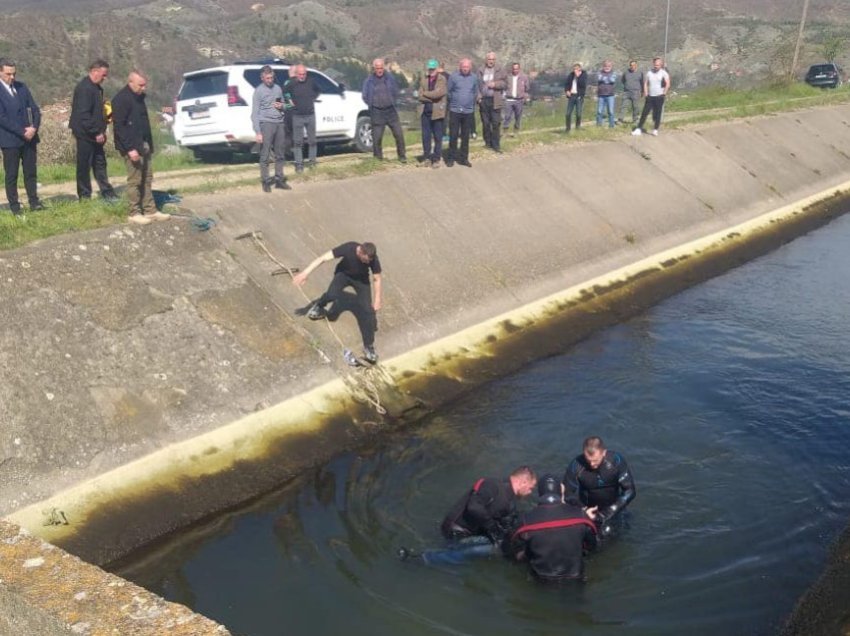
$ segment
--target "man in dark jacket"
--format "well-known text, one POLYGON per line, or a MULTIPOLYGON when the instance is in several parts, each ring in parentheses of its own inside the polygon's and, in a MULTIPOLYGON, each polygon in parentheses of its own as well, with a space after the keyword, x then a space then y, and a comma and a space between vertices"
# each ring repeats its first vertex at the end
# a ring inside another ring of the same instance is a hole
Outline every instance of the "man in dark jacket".
POLYGON ((382 140, 384 129, 388 125, 393 134, 396 144, 398 159, 401 163, 406 163, 406 149, 404 136, 396 106, 399 92, 396 81, 391 73, 386 73, 384 59, 376 58, 372 63, 373 72, 364 81, 362 88, 362 98, 368 107, 372 126, 373 148, 373 154, 378 160, 383 160, 382 147, 382 140))
POLYGON ((288 113, 292 118, 293 150, 296 172, 301 173, 303 169, 303 145, 305 127, 307 132, 308 154, 308 167, 315 167, 317 152, 315 103, 321 96, 320 90, 303 64, 299 64, 289 70, 295 77, 290 76, 283 86, 283 94, 288 113))
POLYGON ((531 494, 537 482, 536 474, 529 466, 521 466, 512 472, 508 479, 503 481, 492 478, 480 478, 452 507, 442 522, 441 531, 445 538, 455 540, 473 536, 485 536, 496 545, 512 530, 516 520, 515 502, 518 497, 524 497, 531 494))
POLYGON ((581 124, 583 104, 587 85, 587 76, 583 71, 581 64, 577 63, 573 66, 573 70, 567 77, 565 83, 565 94, 568 100, 566 115, 566 132, 569 133, 571 129, 571 121, 573 112, 575 112, 576 129, 580 128, 581 124))
POLYGON ((2 149, 6 196, 11 212, 16 216, 21 214, 17 185, 19 168, 23 168, 24 182, 31 211, 44 209, 37 196, 37 144, 39 140, 37 132, 40 125, 40 110, 26 85, 16 80, 16 63, 8 59, 0 59, 0 129, 0 149, 2 149))
POLYGON ((543 581, 584 580, 584 553, 597 546, 597 530, 592 519, 594 509, 583 510, 576 499, 563 500, 563 486, 554 475, 544 475, 538 482, 538 506, 521 517, 519 526, 511 535, 506 552, 518 560, 527 560, 534 575, 543 581))
POLYGON ((344 304, 345 289, 349 287, 354 289, 356 296, 356 304, 353 310, 363 340, 365 360, 373 364, 379 359, 374 347, 375 332, 377 327, 376 312, 380 310, 382 305, 382 270, 376 247, 372 242, 359 243, 351 241, 339 245, 316 258, 301 272, 293 276, 293 283, 297 286, 302 286, 314 270, 325 262, 337 259, 341 259, 337 264, 333 278, 326 292, 313 303, 306 316, 312 320, 320 320, 326 318, 335 320, 344 304), (324 307, 330 303, 334 304, 329 313, 324 307))
POLYGON ((101 196, 108 201, 115 202, 118 198, 108 180, 105 150, 107 122, 104 106, 104 99, 102 85, 108 76, 109 65, 105 60, 99 59, 91 63, 88 74, 77 85, 74 91, 69 126, 76 139, 76 164, 77 194, 80 199, 90 199, 92 192, 90 175, 92 171, 99 186, 101 196))
POLYGON ((139 70, 132 70, 128 77, 127 85, 118 92, 113 100, 113 114, 115 147, 125 160, 127 171, 127 196, 129 203, 129 221, 138 224, 147 224, 154 220, 168 220, 170 215, 158 212, 152 194, 152 167, 153 141, 145 97, 147 79, 139 70))
POLYGON ((504 94, 507 84, 507 73, 504 68, 496 66, 496 53, 491 51, 486 54, 485 63, 477 72, 479 97, 478 101, 484 139, 486 147, 490 148, 496 152, 501 153, 500 139, 501 125, 501 114, 504 101, 504 94))
POLYGON ((602 535, 610 534, 612 530, 612 522, 636 496, 636 491, 633 476, 623 456, 617 452, 606 449, 603 440, 599 437, 594 436, 585 439, 582 454, 576 457, 567 468, 563 480, 567 496, 576 496, 584 506, 596 508, 595 522, 602 535))

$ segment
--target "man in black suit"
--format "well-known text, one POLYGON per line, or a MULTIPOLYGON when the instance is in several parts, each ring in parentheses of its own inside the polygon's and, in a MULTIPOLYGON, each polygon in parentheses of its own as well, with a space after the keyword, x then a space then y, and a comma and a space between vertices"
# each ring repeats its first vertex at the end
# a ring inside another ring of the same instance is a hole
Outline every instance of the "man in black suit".
POLYGON ((31 210, 42 210, 44 206, 40 203, 37 193, 37 144, 39 140, 37 132, 40 125, 40 110, 26 85, 16 80, 16 63, 3 57, 0 61, 0 147, 3 157, 6 196, 12 213, 17 216, 21 214, 17 184, 20 165, 23 169, 25 187, 31 210))
POLYGON ((119 200, 107 178, 107 164, 105 152, 107 121, 104 109, 104 99, 102 85, 108 76, 109 64, 104 60, 98 59, 91 63, 88 74, 77 85, 74 91, 69 126, 76 139, 76 166, 77 194, 80 199, 90 199, 92 192, 90 174, 93 170, 102 197, 111 203, 119 200))

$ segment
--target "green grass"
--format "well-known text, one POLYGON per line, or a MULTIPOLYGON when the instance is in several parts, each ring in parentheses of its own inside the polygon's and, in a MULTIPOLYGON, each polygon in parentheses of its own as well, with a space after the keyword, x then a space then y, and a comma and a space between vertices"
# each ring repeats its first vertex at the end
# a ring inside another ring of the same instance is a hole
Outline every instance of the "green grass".
POLYGON ((127 205, 123 202, 110 205, 98 200, 79 202, 75 201, 54 202, 49 205, 46 210, 17 217, 7 213, 0 214, 0 249, 4 250, 13 249, 29 243, 55 235, 89 230, 121 223, 126 219, 127 205))
MULTIPOLYGON (((154 173, 195 168, 205 165, 196 160, 192 152, 184 148, 170 149, 168 153, 161 152, 166 146, 175 144, 173 137, 170 132, 166 133, 154 127, 153 136, 155 152, 153 156, 153 165, 154 173)), ((38 163, 38 182, 44 185, 76 181, 76 168, 74 163, 47 163, 41 156, 38 163)), ((126 166, 124 160, 114 149, 114 139, 110 136, 107 145, 107 152, 108 174, 111 182, 114 178, 126 177, 126 166)), ((23 188, 23 175, 19 174, 19 188, 23 188)), ((0 181, 4 174, 0 165, 0 181)))

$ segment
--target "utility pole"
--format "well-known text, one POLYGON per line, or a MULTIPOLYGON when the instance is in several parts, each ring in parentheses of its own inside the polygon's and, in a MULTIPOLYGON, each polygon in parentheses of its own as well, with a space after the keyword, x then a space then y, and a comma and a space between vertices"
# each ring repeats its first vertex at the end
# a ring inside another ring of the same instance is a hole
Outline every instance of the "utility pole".
POLYGON ((790 78, 794 79, 799 58, 799 55, 802 43, 805 26, 810 0, 804 0, 803 10, 799 29, 792 62, 790 72, 790 78))
POLYGON ((667 5, 665 25, 664 50, 663 54, 665 67, 666 66, 667 60, 668 44, 669 24, 670 10, 671 0, 667 0, 667 5))

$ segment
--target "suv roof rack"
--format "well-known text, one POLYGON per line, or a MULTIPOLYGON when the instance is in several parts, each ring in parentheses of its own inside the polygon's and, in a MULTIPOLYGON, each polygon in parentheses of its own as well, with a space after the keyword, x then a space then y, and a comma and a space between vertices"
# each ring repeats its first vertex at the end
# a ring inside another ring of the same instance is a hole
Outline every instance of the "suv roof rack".
POLYGON ((279 58, 268 58, 264 59, 249 61, 244 60, 232 62, 235 65, 250 65, 263 64, 261 65, 270 64, 291 64, 291 62, 285 59, 279 58))

